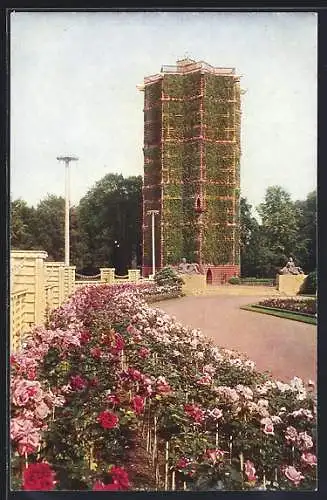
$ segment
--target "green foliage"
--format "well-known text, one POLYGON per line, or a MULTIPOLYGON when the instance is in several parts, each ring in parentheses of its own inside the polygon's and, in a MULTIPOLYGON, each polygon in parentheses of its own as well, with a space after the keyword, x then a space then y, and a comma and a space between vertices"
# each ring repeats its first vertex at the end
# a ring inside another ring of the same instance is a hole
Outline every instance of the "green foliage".
MULTIPOLYGON (((21 200, 13 200, 11 206, 11 244, 14 249, 27 250, 34 250, 32 249, 45 250, 48 254, 48 260, 57 261, 63 261, 64 257, 64 235, 65 213, 65 202, 63 198, 55 195, 48 195, 40 201, 36 207, 29 207, 25 201, 21 200)), ((84 250, 79 234, 78 222, 76 218, 76 210, 74 206, 70 210, 70 237, 71 259, 74 264, 78 266, 84 250)))
POLYGON ((176 285, 180 287, 184 283, 183 279, 179 276, 173 268, 169 267, 164 267, 166 268, 163 268, 155 274, 154 278, 155 282, 158 286, 166 286, 164 285, 176 286, 176 285))
POLYGON ((251 215, 251 207, 243 197, 241 201, 241 233, 240 237, 241 253, 241 276, 274 277, 280 268, 284 266, 291 255, 297 264, 303 268, 305 272, 312 271, 316 264, 316 192, 310 193, 306 200, 293 202, 287 192, 279 186, 272 186, 267 189, 265 200, 257 209, 262 219, 261 224, 251 215))
POLYGON ((35 211, 34 207, 29 207, 25 201, 21 199, 11 201, 11 207, 10 220, 11 224, 10 229, 10 242, 13 249, 18 249, 22 250, 27 249, 37 249, 37 243, 33 237, 35 222, 35 211))
POLYGON ((303 283, 300 290, 300 294, 316 294, 317 290, 317 272, 316 270, 308 274, 303 283))
POLYGON ((316 268, 316 245, 317 223, 317 195, 315 190, 314 192, 309 193, 306 200, 296 201, 294 205, 297 214, 298 224, 298 235, 295 256, 306 273, 312 271, 316 268))
POLYGON ((86 249, 83 258, 84 266, 95 267, 115 267, 118 274, 124 274, 130 266, 134 251, 139 262, 140 260, 141 220, 141 192, 142 178, 133 176, 126 178, 117 174, 108 174, 99 181, 81 200, 78 208, 77 217, 81 230, 82 237, 85 242, 86 249))
POLYGON ((231 284, 235 284, 238 285, 242 282, 241 281, 239 277, 233 277, 231 278, 230 278, 228 282, 231 284))
POLYGON ((285 261, 289 256, 293 254, 299 227, 295 209, 289 193, 279 186, 270 186, 266 192, 264 202, 257 207, 258 212, 262 219, 262 226, 263 232, 266 238, 267 246, 273 251, 276 256, 274 264, 278 266, 277 260, 281 260, 285 261))

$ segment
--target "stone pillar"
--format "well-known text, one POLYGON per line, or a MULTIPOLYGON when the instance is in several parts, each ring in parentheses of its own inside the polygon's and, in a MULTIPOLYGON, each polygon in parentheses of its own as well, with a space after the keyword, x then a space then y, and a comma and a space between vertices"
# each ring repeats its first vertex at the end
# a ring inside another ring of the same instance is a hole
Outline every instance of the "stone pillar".
POLYGON ((138 269, 129 269, 128 272, 128 281, 135 282, 137 282, 140 278, 140 270, 138 269))
POLYGON ((276 279, 277 287, 278 291, 283 294, 289 296, 293 296, 297 295, 300 291, 302 285, 307 276, 303 274, 296 275, 286 274, 284 275, 277 275, 276 279))
POLYGON ((100 268, 100 281, 105 283, 112 284, 114 283, 115 279, 115 268, 100 268))

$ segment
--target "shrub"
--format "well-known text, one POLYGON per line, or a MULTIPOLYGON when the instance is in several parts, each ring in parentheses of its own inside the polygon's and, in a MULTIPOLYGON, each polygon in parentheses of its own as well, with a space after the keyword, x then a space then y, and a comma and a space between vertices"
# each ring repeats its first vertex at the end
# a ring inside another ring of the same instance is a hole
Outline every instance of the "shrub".
POLYGON ((237 285, 241 283, 241 281, 239 277, 234 277, 230 278, 228 282, 231 284, 237 285))
POLYGON ((300 294, 315 294, 317 291, 317 272, 316 270, 308 274, 303 283, 300 290, 300 294))
POLYGON ((156 273, 154 277, 155 283, 159 286, 164 286, 168 285, 173 286, 178 286, 181 288, 182 284, 184 284, 183 280, 172 267, 165 267, 160 270, 156 273))

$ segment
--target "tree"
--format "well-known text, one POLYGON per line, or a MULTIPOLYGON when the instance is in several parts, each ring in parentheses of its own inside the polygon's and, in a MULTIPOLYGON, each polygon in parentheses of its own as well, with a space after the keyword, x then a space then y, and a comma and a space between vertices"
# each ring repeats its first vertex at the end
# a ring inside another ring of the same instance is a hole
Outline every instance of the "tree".
POLYGON ((300 266, 304 269, 305 272, 310 272, 315 270, 316 266, 316 245, 317 223, 317 195, 315 190, 307 195, 306 200, 297 200, 295 204, 298 222, 297 253, 300 266))
POLYGON ((35 217, 34 240, 38 247, 44 250, 48 253, 48 259, 55 261, 64 261, 64 235, 65 213, 65 201, 63 198, 48 194, 44 199, 40 201, 35 210, 35 217))
POLYGON ((244 277, 272 277, 271 264, 272 254, 268 247, 265 235, 256 218, 252 214, 252 206, 247 202, 246 198, 241 198, 240 203, 240 241, 241 263, 241 275, 244 277))
POLYGON ((297 261, 297 244, 299 227, 297 213, 295 206, 291 199, 289 193, 279 186, 272 186, 267 188, 265 196, 264 202, 259 205, 257 209, 262 221, 262 234, 268 247, 272 257, 271 267, 276 270, 284 265, 289 256, 293 256, 297 261))
POLYGON ((33 234, 35 222, 35 208, 27 206, 27 202, 21 199, 16 199, 11 202, 10 225, 10 235, 11 245, 13 249, 36 249, 36 242, 33 234))
POLYGON ((98 182, 81 200, 77 212, 78 223, 87 249, 83 258, 84 268, 95 269, 99 267, 115 267, 118 274, 125 274, 130 266, 134 252, 139 263, 141 256, 141 234, 142 180, 141 176, 134 176, 126 178, 117 174, 108 174, 98 182))

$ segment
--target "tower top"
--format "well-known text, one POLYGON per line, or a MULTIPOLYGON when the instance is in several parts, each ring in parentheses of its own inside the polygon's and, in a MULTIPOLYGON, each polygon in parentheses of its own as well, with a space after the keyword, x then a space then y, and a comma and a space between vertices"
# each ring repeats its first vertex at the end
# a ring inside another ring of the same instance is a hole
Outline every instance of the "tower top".
POLYGON ((177 67, 182 67, 187 66, 187 65, 196 63, 196 61, 189 58, 190 57, 186 57, 182 59, 180 59, 176 61, 177 67))
POLYGON ((240 79, 240 76, 236 75, 236 70, 232 67, 216 67, 209 64, 204 61, 200 61, 196 62, 188 57, 177 60, 175 65, 162 65, 160 74, 152 75, 144 78, 144 85, 155 82, 162 78, 166 74, 189 74, 194 72, 209 73, 214 75, 225 76, 230 76, 236 79, 240 79))

